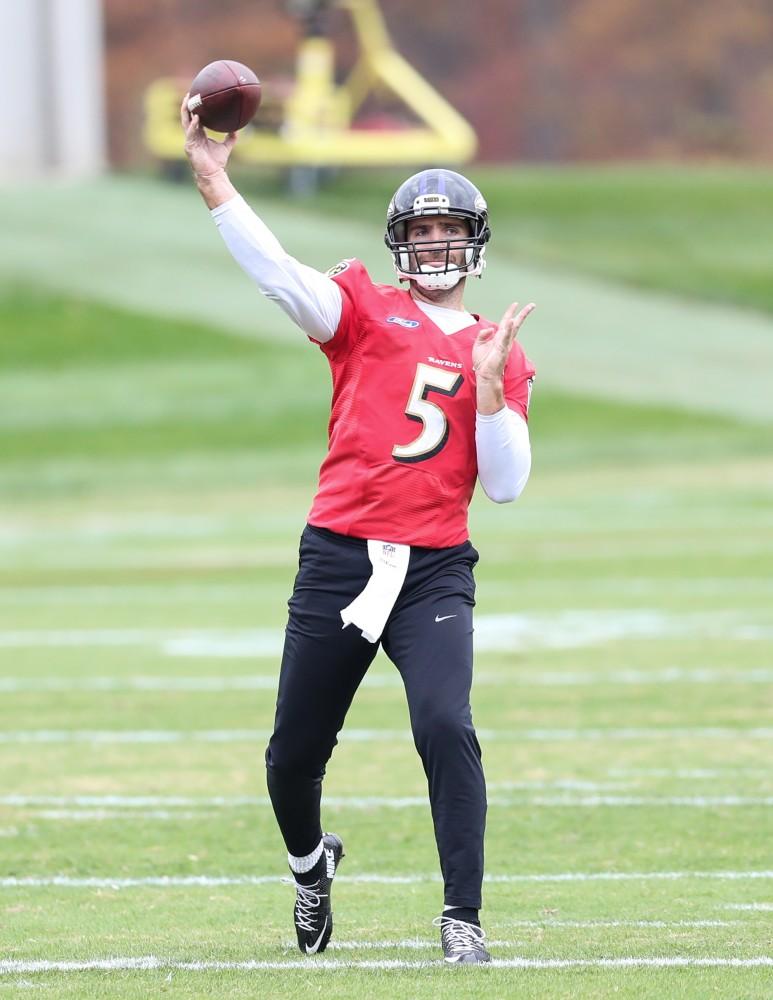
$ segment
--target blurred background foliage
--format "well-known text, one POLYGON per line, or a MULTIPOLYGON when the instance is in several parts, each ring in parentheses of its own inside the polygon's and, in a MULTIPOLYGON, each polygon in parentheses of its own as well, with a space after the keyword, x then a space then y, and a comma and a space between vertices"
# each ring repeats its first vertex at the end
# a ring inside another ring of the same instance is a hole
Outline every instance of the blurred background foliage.
MULTIPOLYGON (((646 4, 612 0, 483 0, 417 4, 410 0, 384 0, 383 11, 396 46, 469 120, 480 136, 480 159, 487 161, 541 161, 699 158, 707 156, 756 159, 773 156, 773 63, 773 17, 769 0, 651 0, 646 4)), ((138 165, 146 157, 141 140, 142 92, 158 76, 177 75, 188 80, 205 62, 226 56, 252 65, 267 85, 279 93, 290 84, 301 27, 279 0, 222 0, 216 5, 206 0, 105 0, 110 160, 119 167, 138 165)), ((327 19, 338 49, 342 75, 354 60, 354 43, 346 14, 332 10, 327 19)))

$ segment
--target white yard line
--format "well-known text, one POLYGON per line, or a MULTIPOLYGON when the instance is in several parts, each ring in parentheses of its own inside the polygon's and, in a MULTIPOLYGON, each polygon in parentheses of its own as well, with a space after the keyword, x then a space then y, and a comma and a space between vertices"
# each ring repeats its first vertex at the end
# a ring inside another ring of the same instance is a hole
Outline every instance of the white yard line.
MULTIPOLYGON (((224 961, 208 960, 179 962, 153 956, 60 961, 38 960, 0 960, 0 974, 11 975, 57 972, 120 971, 180 971, 184 972, 239 971, 249 972, 290 970, 319 971, 427 969, 437 969, 443 966, 443 961, 370 960, 352 961, 320 957, 281 961, 224 961)), ((612 958, 533 959, 518 957, 492 960, 488 967, 497 968, 518 968, 529 970, 572 968, 618 969, 625 968, 679 968, 684 967, 707 968, 752 968, 773 966, 773 956, 763 956, 744 958, 707 956, 703 957, 673 956, 669 957, 628 956, 612 958)))
MULTIPOLYGON (((722 928, 742 925, 745 921, 679 921, 675 922, 661 921, 571 921, 561 922, 515 921, 507 926, 544 930, 552 928, 560 929, 615 928, 652 928, 657 929, 680 928, 722 928)), ((378 951, 387 950, 438 951, 438 938, 410 938, 399 940, 372 940, 331 941, 327 948, 332 951, 378 951)), ((486 945, 491 948, 516 948, 523 945, 523 941, 505 940, 486 938, 486 945)), ((283 943, 283 947, 293 951, 297 944, 289 939, 283 943)))
MULTIPOLYGON (((72 678, 58 677, 22 678, 12 677, 0 678, 0 693, 7 694, 38 692, 78 692, 101 693, 132 692, 153 692, 166 693, 177 692, 210 694, 233 691, 276 690, 278 681, 278 672, 267 675, 224 677, 101 676, 72 678)), ((377 683, 383 678, 370 677, 367 682, 374 686, 388 686, 377 683)))
MULTIPOLYGON (((186 693, 200 693, 211 694, 231 692, 268 690, 276 693, 279 673, 278 669, 267 675, 246 675, 229 677, 187 676, 102 676, 73 678, 53 677, 0 678, 0 694, 46 692, 69 693, 78 692, 101 693, 133 692, 186 693)), ((403 682, 399 675, 374 673, 366 675, 364 682, 365 687, 403 689, 403 682)), ((507 674, 481 671, 476 676, 476 685, 498 685, 515 683, 507 674)))
MULTIPOLYGON (((243 730, 237 729, 188 731, 180 730, 65 730, 38 729, 34 730, 0 731, 0 744, 83 744, 133 744, 206 743, 262 742, 271 734, 266 730, 243 730)), ((385 735, 380 739, 408 738, 407 733, 397 737, 389 737, 385 735)))
MULTIPOLYGON (((543 729, 479 729, 478 736, 485 741, 522 742, 636 742, 689 740, 752 741, 773 741, 773 727, 698 727, 569 728, 543 729)), ((69 743, 104 744, 132 744, 264 742, 270 734, 267 730, 249 729, 195 730, 132 730, 32 729, 0 731, 0 744, 69 743)), ((345 742, 384 742, 411 741, 411 733, 406 729, 344 729, 340 738, 345 742)))
POLYGON ((59 524, 43 528, 21 521, 9 521, 0 528, 0 545, 9 546, 28 544, 38 547, 43 544, 75 540, 85 542, 112 540, 135 540, 139 538, 195 538, 232 535, 237 528, 250 533, 258 531, 261 526, 256 518, 238 517, 231 519, 222 516, 183 514, 138 514, 126 511, 120 515, 103 513, 75 517, 63 526, 59 524))
MULTIPOLYGON (((554 929, 595 929, 635 928, 648 929, 692 928, 696 929, 736 927, 747 922, 739 920, 679 920, 675 921, 659 920, 546 920, 515 920, 502 923, 501 927, 545 930, 554 929)), ((437 948, 437 938, 412 938, 401 940, 362 941, 332 941, 329 946, 332 950, 385 949, 412 949, 437 948)), ((487 938, 487 944, 491 947, 518 947, 522 942, 510 940, 500 940, 487 938)), ((288 940, 285 945, 289 948, 295 946, 295 942, 288 940)))
MULTIPOLYGON (((738 796, 734 795, 702 796, 626 796, 596 795, 580 797, 554 797, 544 796, 501 798, 490 798, 487 804, 495 806, 528 806, 546 808, 605 808, 660 807, 712 808, 719 807, 773 807, 773 796, 738 796)), ((342 806, 347 804, 341 801, 342 806)))
POLYGON ((521 781, 486 781, 487 791, 498 791, 551 790, 593 792, 628 789, 637 787, 637 783, 621 781, 600 782, 586 779, 566 777, 567 778, 519 780, 521 781))
POLYGON ((154 808, 141 810, 86 808, 78 809, 52 808, 35 811, 34 815, 35 821, 68 821, 82 823, 120 821, 124 822, 139 821, 186 822, 198 822, 216 815, 213 810, 195 810, 154 808))
POLYGON ((729 921, 715 920, 677 920, 673 921, 663 920, 555 920, 547 918, 543 921, 535 920, 518 920, 508 921, 500 926, 537 929, 566 928, 572 929, 597 928, 703 928, 737 926, 745 921, 733 920, 729 921))
POLYGON ((269 805, 270 801, 267 796, 216 796, 210 797, 174 796, 77 795, 71 796, 43 795, 12 795, 0 795, 0 806, 6 806, 23 808, 32 807, 117 807, 129 810, 158 807, 171 808, 199 807, 204 808, 239 808, 247 806, 262 806, 269 805))
POLYGON ((739 775, 771 776, 770 769, 754 767, 727 765, 719 768, 655 768, 619 767, 609 768, 606 773, 611 777, 651 777, 684 780, 704 780, 727 779, 736 780, 739 775))
MULTIPOLYGON (((478 652, 505 652, 528 649, 569 649, 622 639, 656 639, 666 637, 696 637, 756 641, 773 638, 773 624, 737 614, 673 614, 651 609, 618 609, 612 610, 578 609, 546 614, 531 613, 478 615, 475 624, 475 645, 478 652)), ((0 648, 68 648, 142 646, 151 647, 168 656, 239 658, 279 656, 283 642, 283 630, 275 628, 252 629, 238 628, 227 629, 81 629, 33 629, 0 631, 0 648)), ((621 683, 641 683, 650 675, 648 671, 631 671, 621 683)), ((587 683, 591 673, 564 674, 562 683, 587 683)), ((692 674, 694 683, 714 683, 710 675, 697 671, 692 674)), ((666 667, 664 676, 678 682, 679 673, 672 675, 666 667)))
MULTIPOLYGON (((100 598, 107 602, 114 600, 123 607, 128 597, 148 595, 199 596, 206 599, 231 597, 235 594, 255 594, 256 581, 233 580, 217 582, 205 581, 175 581, 173 586, 145 579, 132 582, 105 582, 99 585, 74 583, 43 583, 26 586, 22 589, 0 586, 0 604, 40 604, 49 599, 100 602, 100 598)), ((736 593, 740 590, 773 591, 773 578, 752 575, 705 576, 668 580, 669 590, 691 595, 730 590, 736 593)), ((74 535, 69 525, 77 525, 77 521, 62 522, 61 531, 47 533, 33 512, 15 527, 6 521, 0 528, 0 548, 27 543, 39 551, 41 542, 66 541, 74 535)), ((662 591, 664 581, 660 575, 637 575, 633 577, 603 577, 583 581, 583 591, 637 594, 662 591)), ((229 530, 227 540, 243 541, 245 534, 257 538, 262 537, 263 524, 245 523, 238 527, 238 538, 229 530)), ((486 593, 511 594, 512 582, 492 579, 486 582, 486 593)), ((555 581, 535 579, 529 582, 530 591, 555 593, 555 581)), ((552 509, 568 516, 575 510, 572 499, 563 504, 553 502, 552 509)), ((137 533, 132 528, 124 533, 124 539, 130 543, 136 540, 137 533)))
POLYGON ((619 686, 637 686, 679 684, 687 685, 742 684, 768 684, 773 682, 773 669, 767 668, 736 669, 730 668, 694 668, 667 667, 648 669, 625 669, 576 672, 560 671, 547 671, 531 676, 507 676, 507 685, 531 687, 564 687, 606 685, 619 686))
MULTIPOLYGON (((161 601, 166 606, 184 604, 208 607, 215 604, 234 604, 245 600, 250 602, 258 600, 265 587, 259 581, 212 584, 197 579, 194 583, 176 580, 174 584, 161 584, 144 580, 133 583, 112 584, 106 581, 98 586, 76 584, 27 586, 23 588, 0 586, 0 607, 39 608, 45 606, 63 606, 111 608, 125 609, 127 605, 157 607, 161 601)), ((39 555, 40 541, 34 545, 34 552, 39 555)), ((733 584, 730 578, 726 588, 732 590, 733 584)))
MULTIPOLYGON (((0 648, 26 648, 73 647, 82 648, 108 646, 117 646, 156 645, 175 638, 195 635, 195 630, 127 629, 49 629, 9 630, 0 632, 0 648)), ((272 637, 276 634, 272 631, 272 637)))
MULTIPOLYGON (((544 671, 538 674, 520 674, 514 671, 498 672, 477 671, 475 675, 475 685, 503 685, 526 688, 592 686, 642 686, 674 684, 689 685, 766 684, 773 683, 773 668, 667 668, 575 672, 557 671, 544 671)), ((103 693, 128 692, 156 692, 215 693, 236 691, 277 690, 278 672, 263 675, 215 676, 153 676, 139 675, 123 677, 111 676, 76 677, 0 677, 0 694, 37 692, 86 692, 103 693)), ((365 686, 401 689, 404 683, 398 675, 375 673, 366 674, 365 686)), ((104 642, 110 646, 120 642, 104 642)))
MULTIPOLYGON (((284 876, 276 875, 193 875, 118 877, 85 876, 81 877, 59 875, 43 876, 0 876, 0 888, 8 889, 53 887, 78 889, 87 888, 119 889, 142 887, 170 888, 183 887, 200 887, 211 888, 225 886, 281 884, 284 876)), ((484 876, 484 881, 491 884, 534 883, 617 882, 699 880, 738 881, 773 881, 773 870, 725 871, 712 871, 592 872, 534 873, 514 874, 490 874, 484 876)), ((414 885, 441 882, 440 874, 431 873, 395 874, 362 873, 354 875, 336 875, 336 881, 351 884, 414 885)))
POLYGON ((766 912, 773 911, 773 902, 758 902, 756 903, 732 904, 722 904, 723 909, 746 911, 755 911, 766 912))
MULTIPOLYGON (((268 796, 243 796, 221 797, 91 795, 62 796, 0 795, 0 806, 24 809, 43 810, 42 817, 57 819, 107 819, 126 816, 137 818, 200 818, 223 809, 254 808, 268 808, 272 805, 268 796)), ((645 807, 726 808, 773 807, 773 796, 651 796, 599 795, 574 796, 565 794, 557 796, 536 795, 532 796, 488 796, 488 806, 498 808, 632 808, 645 807)), ((426 795, 406 796, 364 796, 328 795, 324 799, 326 807, 333 809, 383 809, 400 810, 416 808, 427 809, 428 801, 426 795)))
POLYGON ((0 648, 100 648, 151 647, 166 655, 179 656, 276 657, 282 654, 283 632, 277 629, 235 629, 226 631, 186 629, 97 629, 16 630, 0 632, 0 648))
MULTIPOLYGON (((44 605, 109 606, 125 607, 127 603, 157 606, 161 599, 166 605, 196 602, 206 605, 217 603, 233 603, 241 599, 254 600, 261 587, 255 582, 206 583, 202 580, 185 583, 177 580, 172 587, 143 580, 135 583, 110 583, 106 581, 98 586, 79 584, 26 586, 22 588, 0 586, 0 606, 23 607, 40 607, 44 605)), ((760 594, 773 592, 773 579, 749 576, 703 577, 680 580, 671 579, 668 584, 670 593, 712 595, 730 592, 735 596, 742 590, 760 594)), ((583 581, 583 593, 613 593, 617 600, 622 593, 631 598, 659 597, 664 583, 660 577, 638 576, 634 578, 604 578, 583 581)), ((24 536, 15 541, 13 528, 4 536, 0 526, 0 547, 30 543, 39 555, 41 538, 39 522, 34 520, 20 529, 24 536)), ((555 581, 529 580, 529 593, 555 592, 555 581)), ((512 584, 493 580, 486 583, 486 594, 510 594, 512 584)), ((73 534, 67 527, 55 535, 45 541, 68 540, 73 534)), ((248 524, 244 534, 254 534, 248 524)), ((128 539, 135 534, 133 530, 125 534, 128 539)))

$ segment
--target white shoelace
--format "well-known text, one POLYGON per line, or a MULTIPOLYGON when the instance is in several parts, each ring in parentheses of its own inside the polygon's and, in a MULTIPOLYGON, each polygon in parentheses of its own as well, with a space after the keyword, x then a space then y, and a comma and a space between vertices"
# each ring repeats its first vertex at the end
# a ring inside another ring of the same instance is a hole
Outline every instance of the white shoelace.
POLYGON ((317 912, 321 904, 321 900, 328 894, 320 893, 317 889, 319 881, 310 886, 305 886, 299 883, 292 878, 283 878, 281 882, 295 886, 297 896, 296 906, 297 904, 296 920, 297 926, 310 933, 314 933, 319 930, 316 922, 317 912))
POLYGON ((485 932, 479 927, 468 922, 442 915, 433 919, 433 925, 441 928, 441 935, 445 945, 450 952, 461 954, 466 952, 484 950, 485 932))

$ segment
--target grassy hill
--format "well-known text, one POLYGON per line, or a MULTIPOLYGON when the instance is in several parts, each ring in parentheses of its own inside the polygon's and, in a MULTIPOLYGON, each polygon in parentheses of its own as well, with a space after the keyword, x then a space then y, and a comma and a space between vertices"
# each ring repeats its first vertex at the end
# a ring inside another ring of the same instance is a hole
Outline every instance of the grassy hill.
MULTIPOLYGON (((541 385, 572 393, 769 421, 773 415, 768 373, 773 366, 773 326, 768 275, 772 252, 766 237, 773 204, 770 181, 763 172, 736 170, 690 170, 480 171, 480 184, 491 193, 494 234, 485 281, 471 284, 468 307, 497 318, 512 299, 535 300, 539 307, 522 339, 537 365, 541 385)), ((112 178, 90 185, 40 185, 17 188, 8 200, 0 243, 4 266, 0 286, 33 289, 167 317, 198 320, 219 330, 262 339, 279 337, 288 351, 303 345, 286 319, 256 292, 227 256, 194 190, 139 178, 112 178)), ((377 280, 391 281, 391 264, 382 244, 384 206, 398 179, 396 174, 342 176, 312 201, 289 201, 268 184, 245 178, 242 184, 250 200, 296 257, 323 269, 344 256, 361 256, 377 280)))

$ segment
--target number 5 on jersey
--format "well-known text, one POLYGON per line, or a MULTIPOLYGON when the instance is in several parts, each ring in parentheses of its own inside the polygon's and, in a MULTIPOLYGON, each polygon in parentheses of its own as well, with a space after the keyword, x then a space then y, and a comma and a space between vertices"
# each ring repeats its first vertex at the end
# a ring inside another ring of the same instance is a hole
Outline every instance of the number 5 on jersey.
POLYGON ((452 398, 456 394, 463 383, 463 375, 453 371, 434 367, 423 363, 419 363, 405 412, 408 419, 419 422, 423 425, 421 433, 410 444, 393 446, 392 455, 397 461, 409 463, 424 461, 438 454, 445 445, 449 434, 448 421, 442 408, 427 397, 431 392, 452 398))

